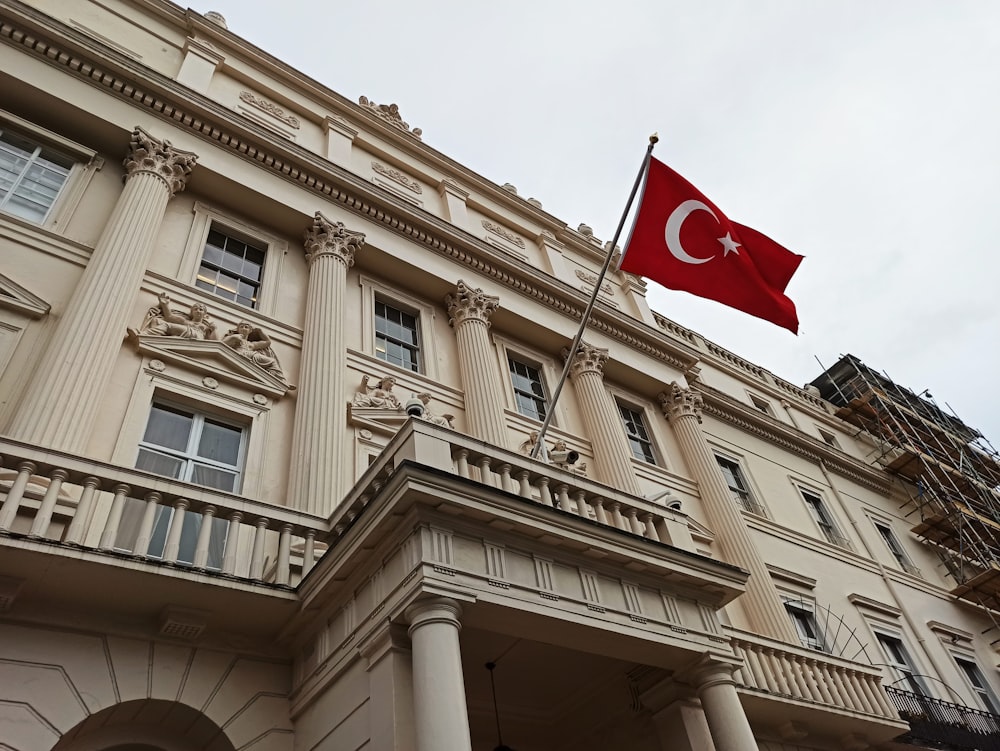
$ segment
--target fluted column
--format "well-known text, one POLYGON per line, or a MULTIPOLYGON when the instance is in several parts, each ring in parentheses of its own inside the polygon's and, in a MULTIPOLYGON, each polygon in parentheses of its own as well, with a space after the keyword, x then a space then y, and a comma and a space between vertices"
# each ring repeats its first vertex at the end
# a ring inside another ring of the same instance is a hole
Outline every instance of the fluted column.
POLYGON ((702 400, 700 395, 673 382, 668 391, 659 395, 665 415, 670 422, 687 465, 697 482, 709 522, 719 539, 726 560, 747 569, 750 573, 746 591, 741 600, 754 629, 760 634, 792 644, 798 644, 798 639, 764 562, 752 540, 737 506, 722 475, 717 462, 700 427, 702 400))
POLYGON ((471 435, 495 446, 505 447, 508 440, 501 397, 502 392, 488 330, 490 325, 489 318, 499 306, 499 297, 484 294, 482 289, 473 289, 460 280, 455 293, 447 296, 446 301, 450 318, 449 322, 455 329, 458 346, 458 358, 465 395, 466 420, 471 435))
MULTIPOLYGON (((593 448, 596 467, 599 481, 633 495, 641 495, 632 466, 632 461, 621 417, 612 398, 604 387, 603 368, 608 359, 608 351, 582 342, 577 351, 573 354, 569 372, 577 393, 579 404, 593 448)), ((563 356, 568 357, 571 353, 564 349, 563 356)))
POLYGON ((344 300, 347 271, 364 242, 365 234, 347 229, 342 222, 332 222, 317 211, 313 224, 306 232, 304 244, 309 273, 298 392, 291 456, 289 505, 311 513, 326 515, 331 513, 353 478, 353 471, 345 471, 344 447, 346 411, 344 387, 346 363, 346 349, 344 325, 344 300))
POLYGON ((126 173, 125 186, 73 294, 61 315, 8 431, 15 438, 70 452, 83 451, 99 410, 145 270, 171 195, 183 190, 197 157, 192 153, 173 148, 167 140, 159 141, 138 127, 132 132, 129 153, 124 162, 126 173))
POLYGON ((734 666, 729 664, 708 662, 695 673, 695 686, 705 714, 716 751, 758 751, 759 747, 739 698, 733 677, 734 666))
POLYGON ((440 597, 418 602, 406 609, 412 648, 412 674, 416 751, 472 751, 459 639, 461 606, 449 598, 440 597))

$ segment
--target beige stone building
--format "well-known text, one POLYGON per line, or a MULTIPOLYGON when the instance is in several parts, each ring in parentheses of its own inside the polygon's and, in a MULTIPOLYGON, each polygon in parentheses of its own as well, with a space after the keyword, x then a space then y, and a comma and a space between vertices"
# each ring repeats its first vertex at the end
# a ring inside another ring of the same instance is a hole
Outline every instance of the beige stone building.
POLYGON ((797 387, 649 310, 642 280, 615 272, 606 277, 583 346, 567 352, 608 249, 585 225, 574 231, 510 185, 497 186, 427 145, 394 105, 349 101, 229 32, 223 19, 158 0, 1 0, 0 22, 0 748, 18 751, 410 750, 816 751, 821 749, 1000 748, 997 658, 997 461, 982 436, 848 357, 807 388, 797 387), (533 434, 553 409, 548 462, 530 458, 533 434), (555 406, 550 397, 568 356, 571 378, 555 406))

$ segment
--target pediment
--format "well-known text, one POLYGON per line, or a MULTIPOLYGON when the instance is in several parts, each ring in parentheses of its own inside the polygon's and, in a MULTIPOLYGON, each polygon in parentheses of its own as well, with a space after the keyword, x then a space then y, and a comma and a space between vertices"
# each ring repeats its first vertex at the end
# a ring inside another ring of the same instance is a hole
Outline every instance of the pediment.
POLYGON ((694 519, 690 515, 687 518, 687 525, 693 539, 700 542, 711 544, 715 538, 715 533, 707 527, 694 519))
POLYGON ((361 407, 349 402, 348 407, 348 421, 351 425, 368 429, 375 433, 390 437, 396 433, 402 425, 406 423, 409 418, 403 410, 368 407, 361 407))
POLYGON ((52 307, 47 302, 16 283, 7 276, 0 274, 0 307, 16 311, 37 319, 47 315, 52 307))
POLYGON ((252 392, 260 392, 278 399, 296 388, 291 386, 239 354, 221 341, 188 339, 153 335, 131 336, 138 352, 149 357, 186 368, 244 388, 252 392))

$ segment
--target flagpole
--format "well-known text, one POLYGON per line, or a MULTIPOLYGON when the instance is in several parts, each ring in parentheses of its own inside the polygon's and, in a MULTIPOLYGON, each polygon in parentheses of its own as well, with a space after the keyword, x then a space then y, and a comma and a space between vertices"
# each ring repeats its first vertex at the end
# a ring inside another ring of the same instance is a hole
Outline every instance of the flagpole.
POLYGON ((582 317, 578 330, 573 340, 560 378, 556 385, 546 416, 538 433, 538 437, 529 455, 535 459, 541 454, 543 460, 547 460, 547 452, 544 445, 545 436, 555 413, 555 407, 567 379, 572 362, 581 342, 602 285, 611 263, 619 239, 636 195, 647 171, 653 148, 658 141, 658 136, 655 132, 649 138, 649 143, 638 174, 632 188, 625 208, 622 214, 603 265, 595 283, 593 291, 582 317))

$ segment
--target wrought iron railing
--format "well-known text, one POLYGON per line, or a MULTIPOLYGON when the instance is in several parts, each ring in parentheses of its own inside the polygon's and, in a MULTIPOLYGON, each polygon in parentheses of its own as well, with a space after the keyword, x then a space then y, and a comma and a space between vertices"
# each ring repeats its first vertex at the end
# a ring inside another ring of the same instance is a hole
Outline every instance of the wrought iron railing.
POLYGON ((901 717, 910 724, 910 732, 903 738, 912 743, 933 743, 935 748, 945 748, 981 751, 1000 751, 1000 717, 988 712, 890 687, 885 687, 888 696, 901 717))

